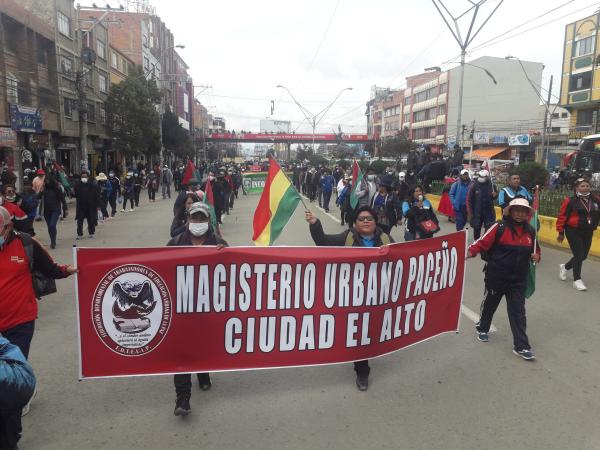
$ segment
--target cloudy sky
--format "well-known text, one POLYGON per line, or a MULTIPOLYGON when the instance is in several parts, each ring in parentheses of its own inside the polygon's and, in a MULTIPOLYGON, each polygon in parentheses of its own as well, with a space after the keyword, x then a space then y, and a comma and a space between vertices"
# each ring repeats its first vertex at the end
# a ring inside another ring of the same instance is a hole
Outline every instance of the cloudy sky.
MULTIPOLYGON (((297 132, 311 131, 304 117, 287 92, 275 87, 280 84, 287 86, 299 102, 314 114, 325 108, 343 88, 352 87, 352 91, 344 92, 322 121, 317 131, 330 132, 340 124, 345 133, 362 133, 366 131, 365 103, 369 98, 371 86, 402 87, 406 76, 420 73, 425 67, 437 66, 460 55, 460 49, 430 0, 305 0, 301 1, 245 0, 194 1, 186 0, 151 0, 158 13, 175 35, 176 42, 187 46, 180 52, 189 65, 195 85, 212 86, 208 88, 196 87, 197 97, 215 115, 225 116, 228 129, 258 130, 260 118, 270 118, 270 101, 275 100, 274 119, 292 121, 297 132)), ((593 13, 600 7, 600 3, 587 0, 504 0, 494 15, 473 42, 467 60, 486 55, 501 57, 509 55, 545 64, 543 84, 547 87, 550 75, 554 75, 554 94, 558 95, 564 28, 566 24, 593 13)), ((443 0, 454 16, 465 11, 471 4, 466 0, 443 0)), ((480 24, 501 0, 488 0, 480 10, 480 24)), ((468 26, 468 14, 460 23, 463 30, 468 26)), ((454 66, 450 63, 443 66, 445 70, 454 66)))

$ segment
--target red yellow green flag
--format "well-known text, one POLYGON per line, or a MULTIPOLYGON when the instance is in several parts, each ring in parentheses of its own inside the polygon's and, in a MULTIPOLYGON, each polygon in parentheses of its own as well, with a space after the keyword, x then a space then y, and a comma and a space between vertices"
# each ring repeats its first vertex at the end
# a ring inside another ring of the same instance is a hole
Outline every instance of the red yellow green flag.
POLYGON ((294 212, 300 200, 300 196, 282 170, 278 163, 274 158, 270 158, 270 165, 269 170, 263 191, 254 215, 253 228, 253 240, 256 245, 268 246, 273 244, 280 234, 294 212))

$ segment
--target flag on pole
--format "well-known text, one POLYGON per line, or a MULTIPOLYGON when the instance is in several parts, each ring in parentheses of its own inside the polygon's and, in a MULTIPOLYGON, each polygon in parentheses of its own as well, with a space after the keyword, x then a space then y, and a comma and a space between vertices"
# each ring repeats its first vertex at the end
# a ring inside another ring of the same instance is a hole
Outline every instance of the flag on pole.
POLYGON ((55 161, 53 164, 54 168, 58 175, 60 183, 61 183, 66 190, 71 191, 72 187, 67 177, 63 168, 55 161))
POLYGON ((350 205, 354 210, 358 204, 359 200, 358 196, 356 195, 356 191, 359 187, 361 183, 363 178, 363 174, 356 160, 355 159, 353 163, 352 178, 352 187, 350 195, 350 205))
MULTIPOLYGON (((534 212, 533 216, 530 221, 530 224, 536 232, 536 238, 534 241, 534 252, 538 251, 537 250, 537 233, 538 227, 539 195, 539 188, 537 185, 534 192, 533 201, 533 206, 534 212)), ((532 260, 529 263, 529 270, 527 276, 527 283, 525 293, 525 298, 529 298, 533 295, 535 291, 536 273, 536 267, 532 260)))
POLYGON ((187 165, 183 175, 182 184, 187 186, 190 180, 191 179, 195 177, 196 169, 196 168, 192 161, 190 160, 187 165))
POLYGON ((210 212, 210 221, 213 229, 216 233, 220 235, 220 233, 218 225, 214 206, 215 204, 214 200, 214 196, 212 188, 212 183, 207 179, 205 187, 205 191, 203 197, 203 202, 207 205, 210 212))
POLYGON ((280 234, 294 212, 300 200, 300 196, 275 159, 269 157, 270 165, 264 189, 254 214, 253 227, 253 240, 256 245, 268 246, 273 244, 280 234))

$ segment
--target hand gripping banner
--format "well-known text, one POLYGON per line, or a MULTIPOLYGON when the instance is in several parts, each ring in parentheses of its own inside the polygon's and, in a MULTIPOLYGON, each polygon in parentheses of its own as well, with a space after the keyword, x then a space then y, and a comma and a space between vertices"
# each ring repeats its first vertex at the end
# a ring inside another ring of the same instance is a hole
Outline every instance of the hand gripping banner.
POLYGON ((214 247, 118 248, 76 248, 80 364, 80 378, 239 370, 341 363, 381 356, 443 333, 458 330, 465 269, 465 232, 377 248, 323 247, 233 247, 220 250, 214 247))

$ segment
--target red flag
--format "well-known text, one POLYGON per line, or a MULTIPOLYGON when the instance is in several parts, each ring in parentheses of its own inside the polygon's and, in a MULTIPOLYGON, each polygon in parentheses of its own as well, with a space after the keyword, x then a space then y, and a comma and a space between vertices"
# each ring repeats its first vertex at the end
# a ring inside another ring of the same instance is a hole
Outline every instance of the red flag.
POLYGON ((195 166, 191 160, 189 160, 184 173, 183 179, 181 183, 187 186, 190 180, 190 179, 194 178, 195 170, 196 170, 195 166))
POLYGON ((204 201, 209 203, 213 208, 214 206, 214 196, 211 181, 207 179, 205 187, 204 197, 204 201))

